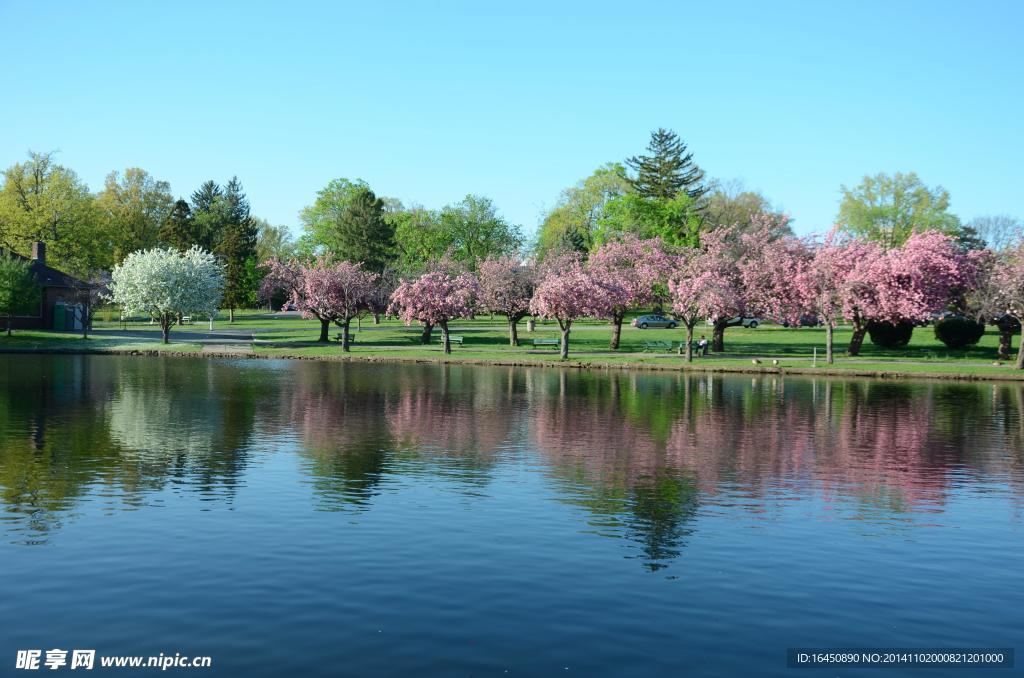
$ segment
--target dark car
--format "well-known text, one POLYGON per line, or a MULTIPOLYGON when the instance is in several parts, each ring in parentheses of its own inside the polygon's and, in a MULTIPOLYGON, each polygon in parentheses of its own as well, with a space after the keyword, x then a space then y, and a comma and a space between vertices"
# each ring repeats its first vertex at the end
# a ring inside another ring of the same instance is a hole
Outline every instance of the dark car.
POLYGON ((822 320, 817 316, 813 314, 805 314, 800 317, 797 323, 792 323, 788 321, 783 321, 782 325, 787 328, 792 326, 805 327, 817 327, 824 324, 822 320))

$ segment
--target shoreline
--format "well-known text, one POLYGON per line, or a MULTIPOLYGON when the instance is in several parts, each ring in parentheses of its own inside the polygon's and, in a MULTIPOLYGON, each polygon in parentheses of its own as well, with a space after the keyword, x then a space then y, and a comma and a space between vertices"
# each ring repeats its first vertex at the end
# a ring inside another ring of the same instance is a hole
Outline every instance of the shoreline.
POLYGON ((0 355, 112 355, 146 357, 197 358, 267 360, 299 360, 329 362, 396 363, 427 364, 451 364, 504 367, 531 367, 612 371, 685 372, 758 375, 843 377, 888 380, 910 380, 915 379, 948 381, 995 382, 1024 382, 1024 370, 998 374, 977 374, 950 372, 918 372, 898 370, 815 368, 757 366, 701 366, 696 363, 659 365, 636 363, 615 363, 581 360, 570 362, 547 360, 531 361, 527 360, 464 358, 454 356, 433 358, 350 354, 334 355, 264 354, 251 351, 187 351, 148 349, 88 348, 6 348, 0 348, 0 355))

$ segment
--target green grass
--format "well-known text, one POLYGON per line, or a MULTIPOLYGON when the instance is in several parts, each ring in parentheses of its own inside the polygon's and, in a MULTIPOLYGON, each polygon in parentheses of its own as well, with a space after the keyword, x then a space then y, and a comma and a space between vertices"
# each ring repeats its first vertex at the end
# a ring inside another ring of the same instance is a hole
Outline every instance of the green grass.
MULTIPOLYGON (((850 327, 838 327, 835 333, 836 364, 827 367, 824 362, 825 331, 820 328, 785 328, 768 324, 755 329, 729 328, 725 335, 725 353, 695 359, 691 367, 699 369, 734 370, 773 369, 772 360, 778 360, 780 369, 869 373, 954 375, 1013 378, 1020 374, 1009 364, 994 366, 998 336, 990 330, 976 346, 951 351, 935 338, 932 327, 917 328, 909 345, 901 350, 882 349, 866 341, 858 358, 844 356, 851 332, 850 327), (816 366, 812 357, 815 347, 818 353, 816 366)), ((533 338, 559 338, 556 322, 538 323, 536 332, 526 332, 526 322, 520 323, 520 347, 510 347, 504 318, 481 316, 476 319, 453 321, 451 331, 466 338, 464 346, 453 346, 452 356, 445 357, 440 346, 440 331, 435 328, 433 342, 429 347, 418 344, 420 330, 389 319, 376 326, 369 320, 351 326, 357 337, 348 358, 561 364, 557 347, 532 347, 533 338)), ((626 321, 619 350, 608 349, 611 329, 607 323, 592 321, 575 322, 571 335, 569 364, 677 368, 686 365, 676 353, 644 353, 644 341, 679 341, 685 338, 684 330, 631 328, 626 321)), ((242 311, 230 325, 224 316, 215 321, 215 330, 251 333, 254 340, 239 347, 265 357, 345 358, 338 343, 318 344, 319 323, 294 317, 280 317, 260 311, 242 311)), ((94 338, 84 341, 77 334, 18 330, 12 338, 0 337, 0 349, 70 350, 164 350, 190 352, 203 350, 198 336, 210 331, 207 322, 173 328, 170 346, 159 345, 159 328, 143 321, 127 325, 135 334, 143 333, 148 342, 138 336, 94 338)), ((711 336, 711 327, 697 326, 694 337, 711 336)), ((117 322, 97 322, 97 329, 118 330, 117 322)), ((341 329, 332 326, 330 334, 332 340, 341 329)), ((208 345, 208 350, 217 351, 219 346, 208 345)))

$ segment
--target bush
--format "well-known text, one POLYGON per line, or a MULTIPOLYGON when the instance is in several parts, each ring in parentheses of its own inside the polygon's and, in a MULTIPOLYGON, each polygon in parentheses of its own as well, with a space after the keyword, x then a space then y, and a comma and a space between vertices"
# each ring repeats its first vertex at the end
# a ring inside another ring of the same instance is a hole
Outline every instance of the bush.
POLYGON ((908 321, 902 321, 897 323, 879 322, 869 322, 867 329, 872 343, 881 347, 893 349, 905 347, 913 334, 914 324, 908 321))
POLYGON ((985 326, 970 319, 960 316, 951 316, 937 322, 934 328, 935 336, 949 348, 956 349, 976 344, 985 332, 985 326))

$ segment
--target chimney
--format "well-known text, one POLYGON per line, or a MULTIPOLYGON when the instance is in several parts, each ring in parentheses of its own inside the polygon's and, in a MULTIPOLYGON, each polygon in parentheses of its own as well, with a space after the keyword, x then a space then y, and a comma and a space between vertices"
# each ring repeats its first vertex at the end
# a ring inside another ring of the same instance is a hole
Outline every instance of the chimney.
POLYGON ((32 259, 37 261, 41 265, 46 265, 46 247, 45 242, 37 241, 32 244, 32 259))

